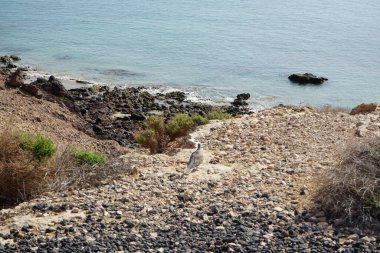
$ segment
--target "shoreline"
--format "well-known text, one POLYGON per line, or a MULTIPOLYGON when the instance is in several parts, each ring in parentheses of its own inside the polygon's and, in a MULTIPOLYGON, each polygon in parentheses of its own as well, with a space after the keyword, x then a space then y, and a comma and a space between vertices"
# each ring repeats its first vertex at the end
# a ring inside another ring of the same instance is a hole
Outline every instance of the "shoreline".
POLYGON ((90 135, 102 140, 112 140, 118 142, 121 146, 128 147, 137 147, 133 135, 136 131, 146 128, 145 119, 152 115, 158 115, 164 117, 166 122, 177 113, 196 114, 203 116, 214 110, 222 110, 237 115, 242 114, 251 113, 246 102, 250 95, 247 97, 237 99, 229 105, 220 105, 216 104, 211 101, 199 101, 195 102, 188 99, 186 92, 173 90, 166 92, 160 92, 162 90, 143 87, 121 87, 123 88, 97 85, 93 85, 89 82, 76 80, 77 88, 67 89, 60 80, 52 76, 37 77, 31 80, 23 70, 27 73, 30 68, 18 67, 16 63, 10 60, 9 64, 1 69, 2 73, 2 79, 14 79, 14 88, 18 89, 25 94, 36 97, 36 98, 63 104, 71 111, 78 115, 82 122, 78 128, 90 135), (55 89, 59 93, 54 93, 55 89))
MULTIPOLYGON (((28 81, 34 81, 39 77, 47 79, 51 75, 53 75, 62 82, 64 86, 68 89, 87 87, 94 85, 122 88, 134 87, 137 88, 145 87, 147 91, 153 94, 157 92, 164 93, 168 93, 174 91, 184 92, 187 96, 187 99, 193 102, 209 103, 212 105, 228 105, 235 97, 238 94, 233 91, 224 91, 220 92, 217 88, 206 87, 200 88, 192 87, 191 89, 181 85, 157 84, 153 82, 145 84, 132 83, 124 84, 116 84, 104 82, 94 81, 90 79, 83 79, 65 74, 61 75, 47 72, 43 70, 38 70, 29 65, 19 65, 24 69, 25 69, 28 76, 28 81), (206 96, 204 92, 205 88, 208 91, 206 96), (218 95, 213 97, 213 93, 218 95)), ((283 97, 273 96, 269 94, 256 94, 254 90, 251 93, 252 98, 249 102, 249 108, 253 111, 257 111, 275 106, 279 104, 285 104, 299 106, 309 106, 318 107, 331 106, 338 107, 342 105, 333 101, 329 102, 314 104, 305 100, 300 99, 295 102, 289 102, 289 99, 285 96, 283 97)), ((295 92, 298 90, 302 90, 304 85, 296 84, 289 82, 289 87, 294 86, 301 86, 295 92)), ((288 79, 286 74, 281 74, 283 81, 288 79)), ((312 87, 315 85, 308 84, 307 86, 311 87, 310 92, 316 91, 312 87)), ((347 107, 353 107, 359 103, 351 103, 350 106, 344 106, 347 107)), ((246 92, 249 90, 242 90, 238 93, 246 92)), ((287 94, 292 97, 292 92, 287 94)), ((343 104, 347 104, 346 100, 343 104)))

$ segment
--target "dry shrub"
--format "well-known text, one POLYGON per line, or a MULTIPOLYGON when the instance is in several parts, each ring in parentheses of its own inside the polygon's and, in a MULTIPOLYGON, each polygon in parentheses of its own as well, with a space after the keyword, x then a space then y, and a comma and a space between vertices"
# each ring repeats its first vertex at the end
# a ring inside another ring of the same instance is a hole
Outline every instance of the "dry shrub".
POLYGON ((5 205, 26 200, 43 191, 47 186, 46 182, 49 180, 49 172, 51 164, 47 161, 41 161, 34 156, 32 152, 27 152, 21 148, 22 141, 21 136, 16 134, 9 129, 7 129, 0 134, 0 201, 1 205, 5 205))
MULTIPOLYGON (((122 174, 131 174, 136 172, 122 162, 115 161, 92 163, 93 159, 86 163, 82 160, 78 158, 78 153, 73 152, 71 148, 67 148, 61 152, 56 152, 54 156, 50 157, 51 145, 37 145, 39 150, 48 151, 49 156, 42 160, 39 151, 36 155, 35 149, 31 149, 25 148, 25 136, 19 132, 8 129, 0 133, 0 208, 17 204, 37 196, 44 192, 54 190, 64 190, 98 185, 116 177, 122 174)), ((85 151, 81 151, 82 153, 96 155, 95 159, 103 154, 85 151)), ((44 139, 36 143, 46 144, 47 139, 39 135, 38 140, 44 139)))
POLYGON ((124 175, 128 174, 130 175, 137 172, 122 161, 109 161, 104 164, 80 163, 73 153, 71 148, 66 148, 61 154, 55 158, 54 176, 50 183, 49 187, 51 190, 60 191, 69 189, 84 188, 92 186, 97 186, 108 181, 116 178, 122 174, 124 175))
POLYGON ((319 178, 319 182, 320 186, 316 196, 317 203, 331 215, 338 218, 343 218, 351 224, 360 224, 378 227, 380 223, 380 139, 369 140, 362 144, 351 144, 342 156, 341 161, 338 165, 319 178))

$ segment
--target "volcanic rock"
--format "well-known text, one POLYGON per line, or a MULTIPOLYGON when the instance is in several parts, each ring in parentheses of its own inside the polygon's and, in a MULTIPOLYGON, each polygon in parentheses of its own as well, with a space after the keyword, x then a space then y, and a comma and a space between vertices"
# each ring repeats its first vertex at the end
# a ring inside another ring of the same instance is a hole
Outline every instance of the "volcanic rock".
POLYGON ((310 73, 305 73, 303 74, 293 74, 288 77, 289 80, 294 83, 303 84, 309 84, 307 83, 314 84, 321 84, 328 80, 327 78, 322 77, 318 77, 310 73))
POLYGON ((21 69, 17 69, 14 73, 11 74, 10 78, 5 84, 10 87, 17 88, 21 87, 24 83, 24 79, 22 70, 21 69))
POLYGON ((25 84, 21 86, 20 90, 24 91, 25 92, 38 98, 42 98, 42 95, 40 94, 38 86, 31 84, 25 84))

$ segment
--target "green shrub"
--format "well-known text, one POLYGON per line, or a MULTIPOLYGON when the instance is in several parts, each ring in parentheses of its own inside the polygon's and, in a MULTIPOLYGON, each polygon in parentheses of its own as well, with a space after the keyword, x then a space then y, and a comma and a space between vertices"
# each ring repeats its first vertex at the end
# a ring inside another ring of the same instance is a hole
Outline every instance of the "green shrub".
POLYGON ((195 114, 191 116, 191 118, 193 121, 195 125, 204 125, 210 122, 209 121, 207 118, 205 118, 198 114, 195 114))
POLYGON ((163 144, 159 144, 158 139, 159 141, 158 136, 155 130, 151 128, 149 128, 144 130, 136 132, 134 135, 134 137, 137 143, 139 143, 142 147, 147 148, 149 148, 151 153, 155 153, 160 152, 160 146, 164 145, 163 144))
POLYGON ((150 116, 148 119, 148 123, 149 127, 153 129, 157 135, 163 135, 165 130, 164 118, 160 116, 150 116))
POLYGON ((105 155, 99 152, 94 152, 85 150, 77 149, 71 149, 71 152, 75 158, 79 161, 80 164, 99 165, 104 165, 107 161, 107 159, 105 155))
POLYGON ((35 136, 24 132, 20 134, 20 136, 21 141, 20 146, 23 150, 26 150, 32 152, 35 157, 41 160, 50 158, 54 155, 56 151, 56 147, 51 139, 38 134, 35 136))
POLYGON ((153 153, 159 153, 164 151, 166 145, 165 128, 164 118, 160 116, 150 116, 147 121, 148 129, 136 132, 134 135, 135 141, 145 148, 149 148, 152 154, 153 153))
POLYGON ((167 147, 168 143, 178 137, 185 136, 196 126, 201 125, 207 124, 209 120, 197 114, 190 116, 187 114, 182 113, 180 114, 176 114, 165 126, 164 118, 160 116, 152 116, 148 118, 146 122, 147 126, 147 129, 135 132, 134 137, 135 141, 145 148, 149 148, 152 154, 156 153, 160 153, 164 152, 167 147))
POLYGON ((210 111, 208 114, 208 119, 211 120, 223 120, 228 119, 232 117, 231 114, 220 111, 210 111))
POLYGON ((46 158, 50 158, 55 154, 56 148, 54 144, 50 139, 40 135, 37 135, 34 145, 33 149, 33 153, 37 158, 41 159, 46 158))
POLYGON ((189 115, 180 113, 182 114, 176 114, 169 122, 167 128, 168 133, 171 139, 182 136, 185 136, 194 126, 195 125, 193 120, 189 115))

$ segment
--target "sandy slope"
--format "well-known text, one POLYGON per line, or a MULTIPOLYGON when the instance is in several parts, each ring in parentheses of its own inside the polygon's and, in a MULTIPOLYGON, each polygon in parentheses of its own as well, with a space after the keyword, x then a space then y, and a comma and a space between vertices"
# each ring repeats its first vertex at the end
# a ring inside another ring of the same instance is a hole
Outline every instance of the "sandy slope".
MULTIPOLYGON (((353 230, 341 230, 328 223, 323 214, 311 213, 302 217, 303 210, 308 210, 311 197, 316 183, 313 178, 337 163, 336 157, 348 142, 359 141, 371 136, 380 136, 380 112, 367 115, 351 116, 345 113, 319 113, 307 108, 293 108, 279 107, 265 110, 252 115, 204 126, 192 135, 194 140, 202 143, 204 147, 205 161, 197 170, 186 177, 179 178, 192 151, 186 148, 174 156, 147 154, 145 150, 128 150, 122 158, 139 171, 136 177, 122 177, 114 182, 95 189, 50 194, 20 205, 16 209, 1 210, 0 233, 8 234, 11 228, 19 229, 29 223, 33 231, 19 232, 21 236, 11 236, 0 239, 0 244, 10 243, 12 249, 20 249, 21 238, 28 238, 32 241, 25 247, 35 249, 49 246, 70 250, 87 249, 93 246, 96 241, 100 242, 100 251, 128 250, 134 252, 151 250, 161 252, 184 252, 189 249, 213 252, 237 251, 248 252, 253 248, 259 251, 276 252, 303 251, 308 252, 331 252, 345 248, 367 252, 380 251, 380 246, 375 237, 353 230), (51 233, 62 238, 71 238, 70 243, 64 240, 57 246, 52 238, 51 233), (241 235, 227 243, 215 244, 230 234, 241 235), (36 203, 49 205, 53 209, 31 209, 36 203), (65 211, 51 211, 62 205, 66 206, 65 211), (255 236, 247 232, 247 228, 256 230, 255 236), (45 246, 35 243, 36 238, 43 241, 45 246), (72 232, 66 231, 64 227, 73 227, 72 232), (295 231, 296 239, 291 236, 290 230, 295 231), (68 223, 62 224, 62 219, 66 219, 68 223), (358 138, 358 129, 363 137, 358 138), (187 231, 188 226, 192 227, 192 231, 187 231), (97 228, 101 222, 102 229, 97 228), (44 221, 37 217, 45 217, 44 221), (175 236, 171 231, 177 231, 175 236)), ((34 100, 17 94, 0 92, 0 118, 15 114, 18 126, 25 128, 33 126, 65 142, 93 147, 106 144, 96 141, 71 127, 78 119, 57 105, 34 100), (57 111, 68 119, 63 120, 56 116, 57 111)), ((4 126, 4 121, 0 121, 0 126, 4 126)))
POLYGON ((114 153, 123 150, 115 141, 100 141, 89 136, 80 130, 84 122, 76 115, 72 113, 62 105, 22 94, 20 91, 12 90, 0 90, 0 131, 6 128, 18 129, 34 133, 41 133, 51 137, 62 148, 69 146, 94 150, 100 150, 109 153, 114 153))

